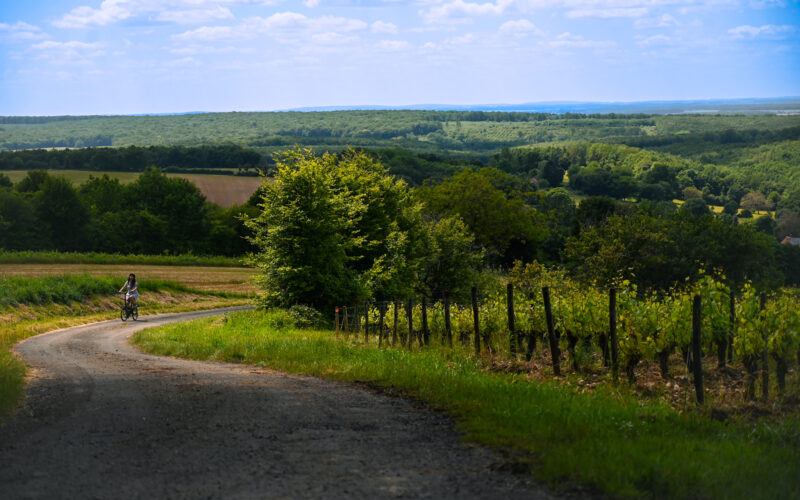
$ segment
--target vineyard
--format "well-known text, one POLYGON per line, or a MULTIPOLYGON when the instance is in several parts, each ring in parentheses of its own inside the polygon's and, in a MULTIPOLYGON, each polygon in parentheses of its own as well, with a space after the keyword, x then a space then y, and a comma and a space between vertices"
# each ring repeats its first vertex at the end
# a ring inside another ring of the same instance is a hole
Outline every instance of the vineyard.
POLYGON ((783 396, 791 366, 800 364, 800 294, 793 288, 767 293, 758 291, 748 283, 732 290, 723 276, 706 275, 696 284, 662 293, 640 291, 628 281, 622 281, 612 288, 594 288, 576 283, 558 271, 549 271, 536 263, 514 268, 506 287, 498 286, 479 292, 473 287, 471 303, 452 303, 448 295, 432 302, 427 299, 367 303, 359 309, 359 304, 336 307, 335 323, 338 334, 363 334, 365 343, 375 339, 380 346, 424 346, 432 343, 459 349, 469 349, 494 361, 524 359, 529 362, 536 355, 549 360, 553 375, 560 376, 565 355, 570 371, 577 373, 598 372, 618 379, 620 371, 632 385, 636 380, 637 366, 647 362, 658 366, 661 379, 668 380, 679 374, 670 372, 680 366, 695 385, 697 402, 703 402, 703 358, 715 356, 718 369, 735 372, 736 390, 745 400, 768 399, 773 384, 783 396), (773 372, 777 383, 769 384, 773 372))

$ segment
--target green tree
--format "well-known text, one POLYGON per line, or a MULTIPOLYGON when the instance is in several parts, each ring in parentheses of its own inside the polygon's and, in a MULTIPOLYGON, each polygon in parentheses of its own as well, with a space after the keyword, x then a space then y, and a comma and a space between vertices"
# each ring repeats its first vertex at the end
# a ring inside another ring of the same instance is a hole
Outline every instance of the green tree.
POLYGON ((447 179, 439 185, 420 188, 415 191, 418 198, 424 202, 427 212, 440 217, 459 216, 473 233, 477 242, 487 249, 487 254, 494 264, 511 265, 517 259, 529 261, 537 257, 540 243, 547 237, 547 231, 542 216, 533 208, 525 204, 522 198, 508 195, 492 184, 492 178, 484 173, 465 170, 447 179))
POLYGON ((424 221, 425 236, 422 240, 420 252, 422 257, 418 270, 418 279, 424 293, 431 297, 438 298, 446 291, 456 294, 464 294, 474 282, 476 274, 480 268, 483 256, 481 251, 476 250, 473 235, 462 221, 456 215, 436 220, 428 220, 424 221))
POLYGON ((82 202, 70 181, 62 177, 48 176, 41 185, 34 198, 37 218, 47 230, 52 240, 53 245, 59 250, 66 251, 81 251, 86 249, 90 215, 89 211, 82 202))
POLYGON ((395 297, 411 290, 418 261, 417 251, 421 228, 418 206, 412 201, 406 183, 387 176, 385 168, 364 154, 352 151, 340 155, 326 154, 318 156, 308 150, 294 150, 279 157, 274 181, 263 183, 260 215, 247 219, 246 224, 253 233, 252 242, 258 250, 251 260, 259 269, 257 282, 264 291, 261 297, 263 306, 309 305, 322 310, 338 303, 350 303, 358 299, 395 297))

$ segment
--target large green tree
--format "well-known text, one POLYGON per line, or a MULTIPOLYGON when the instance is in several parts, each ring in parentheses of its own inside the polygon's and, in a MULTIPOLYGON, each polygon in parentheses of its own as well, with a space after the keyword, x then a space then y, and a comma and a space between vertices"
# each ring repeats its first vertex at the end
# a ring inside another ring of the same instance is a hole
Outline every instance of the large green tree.
POLYGON ((278 157, 275 179, 265 181, 261 194, 261 213, 245 222, 253 233, 251 240, 258 250, 251 259, 260 271, 256 281, 263 288, 262 303, 266 306, 286 306, 302 304, 322 309, 359 299, 396 297, 411 292, 418 262, 418 248, 422 230, 419 206, 412 201, 406 184, 386 175, 385 168, 363 153, 348 151, 340 155, 326 154, 318 156, 308 150, 295 150, 278 157))

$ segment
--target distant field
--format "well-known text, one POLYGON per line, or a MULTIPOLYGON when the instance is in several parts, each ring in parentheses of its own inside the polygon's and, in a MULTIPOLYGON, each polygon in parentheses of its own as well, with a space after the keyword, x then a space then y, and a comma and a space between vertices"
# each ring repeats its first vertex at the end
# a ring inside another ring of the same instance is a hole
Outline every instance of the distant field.
MULTIPOLYGON (((255 191, 262 184, 262 178, 256 177, 197 174, 182 174, 168 173, 167 176, 184 178, 192 182, 202 191, 209 201, 225 207, 246 202, 255 191)), ((83 184, 91 176, 97 177, 107 173, 110 177, 118 178, 123 183, 131 183, 139 177, 140 172, 102 172, 75 170, 48 170, 49 174, 65 177, 77 185, 83 184)), ((9 177, 13 182, 17 182, 27 175, 27 170, 6 170, 1 172, 9 177)))
POLYGON ((146 293, 148 279, 170 281, 203 291, 242 293, 254 293, 257 288, 249 282, 256 270, 248 268, 185 266, 131 265, 77 264, 1 264, 0 269, 0 277, 20 276, 29 278, 68 274, 88 274, 94 276, 119 276, 119 284, 122 285, 129 273, 135 273, 144 293, 146 293))

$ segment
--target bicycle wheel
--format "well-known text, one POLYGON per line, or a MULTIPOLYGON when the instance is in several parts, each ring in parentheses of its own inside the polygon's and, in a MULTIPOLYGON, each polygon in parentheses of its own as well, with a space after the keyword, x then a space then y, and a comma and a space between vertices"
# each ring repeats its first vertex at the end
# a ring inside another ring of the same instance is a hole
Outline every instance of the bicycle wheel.
POLYGON ((124 307, 120 309, 120 318, 124 323, 128 318, 127 309, 124 307))
POLYGON ((138 305, 134 305, 131 312, 134 322, 135 321, 138 319, 138 305))

